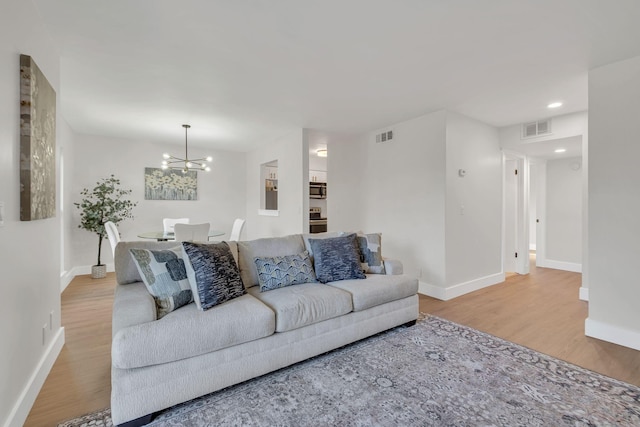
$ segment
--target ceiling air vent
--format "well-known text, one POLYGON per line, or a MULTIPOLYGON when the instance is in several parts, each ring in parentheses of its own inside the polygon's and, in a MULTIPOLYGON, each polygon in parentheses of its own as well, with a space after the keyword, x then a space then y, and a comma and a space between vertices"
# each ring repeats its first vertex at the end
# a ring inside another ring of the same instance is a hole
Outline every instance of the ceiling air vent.
POLYGON ((551 118, 546 120, 533 122, 523 124, 522 138, 529 138, 538 136, 542 135, 546 135, 551 133, 551 118))
POLYGON ((393 141, 394 137, 394 132, 391 128, 391 130, 387 130, 383 132, 376 134, 376 143, 380 143, 389 142, 393 141))

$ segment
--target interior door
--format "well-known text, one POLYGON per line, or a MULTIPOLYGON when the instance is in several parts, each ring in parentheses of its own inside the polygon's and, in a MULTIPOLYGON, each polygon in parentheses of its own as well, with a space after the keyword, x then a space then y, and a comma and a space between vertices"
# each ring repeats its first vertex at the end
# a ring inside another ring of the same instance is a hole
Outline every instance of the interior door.
POLYGON ((515 253, 517 252, 518 244, 517 222, 518 205, 518 181, 515 172, 517 168, 517 160, 508 158, 505 160, 504 175, 504 198, 505 202, 504 223, 504 231, 505 235, 504 242, 504 272, 517 272, 517 267, 515 253))

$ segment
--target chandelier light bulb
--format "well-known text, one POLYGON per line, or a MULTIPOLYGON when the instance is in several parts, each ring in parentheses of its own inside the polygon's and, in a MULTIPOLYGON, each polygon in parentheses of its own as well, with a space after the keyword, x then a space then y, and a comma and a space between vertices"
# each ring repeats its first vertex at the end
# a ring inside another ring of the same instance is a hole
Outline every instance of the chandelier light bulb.
POLYGON ((206 164, 205 162, 210 162, 214 159, 210 156, 204 158, 190 159, 188 153, 188 142, 187 135, 190 125, 186 124, 181 125, 185 130, 185 135, 184 158, 178 157, 165 153, 161 156, 165 159, 162 163, 162 169, 181 170, 184 174, 188 173, 190 169, 196 170, 207 171, 207 172, 211 170, 206 164))

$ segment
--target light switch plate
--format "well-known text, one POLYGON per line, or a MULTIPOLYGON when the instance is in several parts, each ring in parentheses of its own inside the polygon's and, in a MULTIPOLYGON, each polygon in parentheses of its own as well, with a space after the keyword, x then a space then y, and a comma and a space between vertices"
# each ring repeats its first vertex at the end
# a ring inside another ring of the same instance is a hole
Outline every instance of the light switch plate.
POLYGON ((4 224, 5 211, 4 210, 4 202, 0 202, 0 226, 3 226, 4 224))

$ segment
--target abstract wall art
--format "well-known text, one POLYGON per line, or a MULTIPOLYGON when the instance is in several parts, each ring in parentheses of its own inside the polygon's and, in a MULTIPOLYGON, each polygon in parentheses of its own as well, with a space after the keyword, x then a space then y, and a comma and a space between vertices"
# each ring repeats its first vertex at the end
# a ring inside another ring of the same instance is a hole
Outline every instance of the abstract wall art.
POLYGON ((178 170, 174 170, 157 168, 145 168, 145 200, 197 200, 197 171, 192 171, 184 172, 178 170))
POLYGON ((28 221, 55 217, 56 211, 56 93, 44 75, 30 56, 20 54, 20 220, 28 221))

